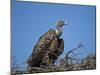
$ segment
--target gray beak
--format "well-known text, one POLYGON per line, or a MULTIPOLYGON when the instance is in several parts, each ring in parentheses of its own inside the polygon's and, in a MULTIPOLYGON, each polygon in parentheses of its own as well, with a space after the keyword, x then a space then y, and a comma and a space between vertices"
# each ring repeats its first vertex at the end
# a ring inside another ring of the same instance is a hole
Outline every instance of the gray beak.
POLYGON ((65 21, 64 24, 65 25, 67 25, 69 23, 65 21))

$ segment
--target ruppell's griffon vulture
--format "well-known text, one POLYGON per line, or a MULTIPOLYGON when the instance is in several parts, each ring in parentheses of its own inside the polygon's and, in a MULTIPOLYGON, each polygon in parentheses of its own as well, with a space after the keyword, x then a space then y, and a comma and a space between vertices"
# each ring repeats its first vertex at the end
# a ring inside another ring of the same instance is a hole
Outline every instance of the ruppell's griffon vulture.
POLYGON ((62 27, 67 24, 65 21, 58 21, 56 25, 56 28, 55 29, 51 29, 49 30, 44 34, 40 37, 38 41, 34 47, 33 51, 31 55, 28 59, 27 61, 28 65, 28 67, 40 67, 42 65, 47 65, 54 64, 54 63, 57 59, 62 53, 64 49, 64 40, 61 38, 59 37, 62 35, 63 31, 62 32, 62 27))

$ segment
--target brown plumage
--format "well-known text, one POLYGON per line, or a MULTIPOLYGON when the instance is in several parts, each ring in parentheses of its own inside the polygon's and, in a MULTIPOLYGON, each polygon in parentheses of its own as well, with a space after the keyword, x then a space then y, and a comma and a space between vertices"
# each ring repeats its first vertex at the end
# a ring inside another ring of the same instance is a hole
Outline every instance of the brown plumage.
POLYGON ((65 25, 64 21, 59 21, 57 24, 58 26, 55 30, 51 29, 47 31, 49 32, 47 32, 43 35, 41 36, 34 48, 32 53, 27 62, 29 67, 40 67, 41 65, 45 65, 43 66, 47 65, 54 64, 54 63, 57 59, 62 53, 64 49, 64 40, 60 38, 60 37, 62 33, 62 31, 60 31, 60 28, 64 25, 65 25))

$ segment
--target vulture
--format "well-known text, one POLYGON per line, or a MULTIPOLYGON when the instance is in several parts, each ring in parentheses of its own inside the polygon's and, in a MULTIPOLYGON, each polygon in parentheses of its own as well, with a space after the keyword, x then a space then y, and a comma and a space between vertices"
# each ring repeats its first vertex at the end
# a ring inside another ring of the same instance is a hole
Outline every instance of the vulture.
POLYGON ((54 29, 50 29, 44 34, 40 37, 38 41, 34 47, 32 54, 30 56, 27 61, 28 65, 28 67, 36 67, 47 66, 51 64, 54 64, 55 62, 62 53, 64 49, 64 40, 61 38, 62 32, 63 34, 62 27, 67 24, 67 22, 61 20, 56 23, 56 28, 54 29))

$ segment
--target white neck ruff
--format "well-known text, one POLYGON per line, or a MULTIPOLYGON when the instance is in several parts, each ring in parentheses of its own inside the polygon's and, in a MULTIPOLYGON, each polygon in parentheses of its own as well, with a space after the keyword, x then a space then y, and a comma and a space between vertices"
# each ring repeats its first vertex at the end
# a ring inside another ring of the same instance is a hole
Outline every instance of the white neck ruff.
POLYGON ((57 27, 55 30, 55 33, 58 34, 56 35, 60 37, 62 34, 62 27, 57 27))

